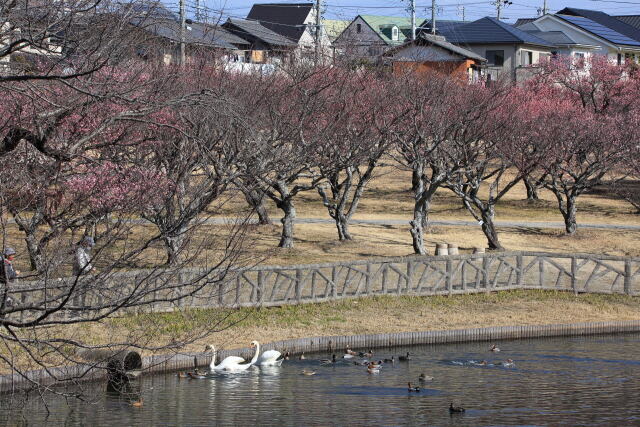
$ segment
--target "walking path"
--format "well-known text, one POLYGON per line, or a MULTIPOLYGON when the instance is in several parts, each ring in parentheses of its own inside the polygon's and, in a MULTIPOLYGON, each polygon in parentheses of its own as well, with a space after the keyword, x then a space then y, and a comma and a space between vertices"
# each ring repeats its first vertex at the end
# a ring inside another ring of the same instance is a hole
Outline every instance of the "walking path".
MULTIPOLYGON (((519 221, 494 221, 498 227, 542 228, 564 228, 564 222, 541 222, 519 221)), ((630 224, 608 224, 582 223, 578 222, 578 228, 620 230, 629 230, 640 231, 640 225, 630 224)), ((351 220, 350 225, 409 225, 409 219, 371 219, 369 220, 351 220)), ((428 224, 438 226, 478 226, 478 222, 465 220, 431 220, 428 224)), ((334 224, 333 219, 323 218, 296 218, 294 223, 305 224, 334 224)), ((206 221, 209 224, 220 224, 232 222, 233 218, 212 218, 206 221)), ((274 218, 272 222, 277 223, 280 222, 274 218)))

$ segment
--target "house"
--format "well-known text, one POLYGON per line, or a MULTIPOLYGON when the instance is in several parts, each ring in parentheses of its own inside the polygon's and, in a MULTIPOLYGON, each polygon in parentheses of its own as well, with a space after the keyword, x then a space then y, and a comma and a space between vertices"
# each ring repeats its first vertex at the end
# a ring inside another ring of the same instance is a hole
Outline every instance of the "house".
POLYGON ((602 12, 590 10, 571 8, 565 8, 554 14, 548 14, 527 23, 527 28, 535 28, 541 31, 560 31, 578 44, 596 46, 592 51, 594 54, 605 55, 614 63, 621 64, 631 60, 636 62, 640 61, 640 29, 633 26, 617 18, 602 12))
MULTIPOLYGON (((187 20, 184 33, 185 53, 187 62, 193 61, 197 57, 211 60, 225 56, 241 54, 248 43, 244 40, 239 38, 219 27, 187 20)), ((168 18, 134 18, 131 23, 148 34, 137 47, 137 54, 145 59, 160 58, 166 64, 180 64, 180 46, 182 39, 181 22, 168 18)))
POLYGON ((524 80, 531 75, 531 66, 539 63, 542 58, 548 57, 556 50, 556 46, 550 42, 491 17, 486 17, 475 21, 462 24, 438 26, 436 21, 436 29, 439 34, 445 36, 448 42, 465 48, 488 60, 486 70, 487 78, 493 80, 506 77, 516 81, 524 80))
POLYGON ((63 42, 60 38, 59 23, 51 19, 44 7, 48 4, 43 0, 32 0, 28 3, 24 0, 18 0, 10 6, 0 6, 0 73, 22 73, 30 70, 38 57, 59 58, 63 56, 63 42))
POLYGON ((329 55, 331 43, 327 32, 322 30, 322 25, 318 30, 317 25, 315 3, 262 3, 253 5, 246 19, 259 22, 263 26, 295 43, 297 47, 295 52, 299 57, 316 55, 316 37, 319 37, 320 45, 320 52, 324 55, 329 55), (320 31, 319 36, 316 32, 320 31))
POLYGON ((447 42, 443 36, 421 33, 415 41, 410 40, 400 46, 392 48, 383 55, 391 64, 395 75, 411 72, 426 74, 433 71, 477 82, 482 76, 482 69, 487 60, 483 57, 471 51, 447 42))
POLYGON ((569 35, 562 31, 541 31, 532 21, 515 27, 517 28, 546 41, 554 45, 557 49, 552 53, 580 58, 588 57, 600 47, 594 44, 580 43, 570 37, 569 35))
POLYGON ((358 15, 344 30, 336 39, 334 43, 335 47, 344 55, 352 56, 358 58, 374 61, 387 51, 392 48, 403 45, 407 40, 411 38, 411 19, 403 17, 368 15, 358 15))
POLYGON ((223 29, 246 42, 245 46, 243 62, 260 64, 271 63, 280 63, 287 60, 298 46, 298 44, 264 26, 258 21, 234 18, 229 18, 222 26, 223 29))

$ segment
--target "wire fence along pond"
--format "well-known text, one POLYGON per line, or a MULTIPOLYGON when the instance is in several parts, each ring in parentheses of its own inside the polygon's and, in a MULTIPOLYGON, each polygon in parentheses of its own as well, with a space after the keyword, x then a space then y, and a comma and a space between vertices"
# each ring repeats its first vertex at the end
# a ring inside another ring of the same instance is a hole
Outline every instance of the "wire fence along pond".
MULTIPOLYGON (((86 292, 79 292, 75 306, 79 308, 85 305, 97 306, 111 294, 126 293, 129 287, 145 287, 151 290, 143 294, 130 311, 154 311, 163 312, 185 308, 260 307, 322 302, 342 299, 386 295, 449 295, 522 289, 537 289, 567 291, 578 293, 598 293, 640 295, 640 258, 582 254, 564 254, 533 252, 498 252, 494 253, 442 256, 417 256, 293 266, 266 266, 228 271, 222 280, 215 279, 219 272, 199 269, 167 270, 143 270, 110 274, 103 286, 90 286, 86 292), (193 294, 176 302, 163 302, 163 296, 153 291, 153 282, 171 282, 171 286, 163 286, 161 290, 169 301, 172 293, 184 286, 194 289, 193 294), (143 305, 145 299, 157 301, 147 306, 143 305)), ((73 278, 59 281, 23 283, 12 289, 11 296, 23 304, 57 298, 55 294, 74 284, 73 278)), ((60 311, 67 316, 82 316, 82 310, 60 311)), ((82 281, 91 281, 91 276, 82 276, 82 281)))

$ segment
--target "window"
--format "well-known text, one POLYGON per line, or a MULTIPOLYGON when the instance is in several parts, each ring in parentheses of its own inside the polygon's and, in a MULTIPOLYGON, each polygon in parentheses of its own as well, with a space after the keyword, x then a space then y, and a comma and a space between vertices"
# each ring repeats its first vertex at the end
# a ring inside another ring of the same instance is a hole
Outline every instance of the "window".
POLYGON ((504 50, 487 50, 485 56, 488 61, 488 65, 493 66, 500 67, 504 65, 504 50))
POLYGON ((357 23, 359 24, 356 24, 356 31, 357 33, 361 33, 362 32, 362 28, 361 24, 357 23))
POLYGON ((521 51, 521 65, 524 66, 528 66, 533 64, 533 52, 529 51, 521 51))
POLYGON ((398 27, 394 26, 393 28, 392 26, 392 39, 393 41, 397 41, 399 38, 399 32, 398 27))

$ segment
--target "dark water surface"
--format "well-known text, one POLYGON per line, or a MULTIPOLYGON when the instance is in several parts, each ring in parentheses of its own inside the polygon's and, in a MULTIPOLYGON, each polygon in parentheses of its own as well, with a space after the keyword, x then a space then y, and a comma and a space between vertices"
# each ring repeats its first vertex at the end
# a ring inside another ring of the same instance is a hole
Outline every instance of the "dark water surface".
POLYGON ((93 403, 54 399, 49 402, 51 413, 47 418, 43 404, 35 399, 19 408, 0 412, 0 424, 31 425, 146 426, 152 425, 327 426, 360 426, 437 425, 442 426, 583 425, 640 426, 640 333, 620 335, 502 341, 496 342, 502 351, 498 353, 489 352, 489 343, 452 344, 376 350, 373 359, 381 359, 411 351, 413 361, 384 365, 379 374, 368 374, 365 367, 341 360, 335 365, 321 366, 318 360, 327 354, 309 355, 307 360, 289 360, 281 368, 253 368, 249 372, 237 374, 215 374, 212 378, 197 380, 180 379, 172 373, 139 379, 135 387, 144 400, 144 406, 138 409, 129 404, 138 397, 106 393, 104 384, 90 385, 93 403), (416 382, 421 371, 435 378, 419 393, 408 393, 407 381, 416 382), (448 407, 451 400, 464 406, 467 413, 450 415, 448 407), (491 365, 509 358, 515 361, 515 367, 491 365), (303 369, 317 371, 315 376, 301 375, 303 369), (486 360, 490 365, 481 366, 472 362, 486 360))

